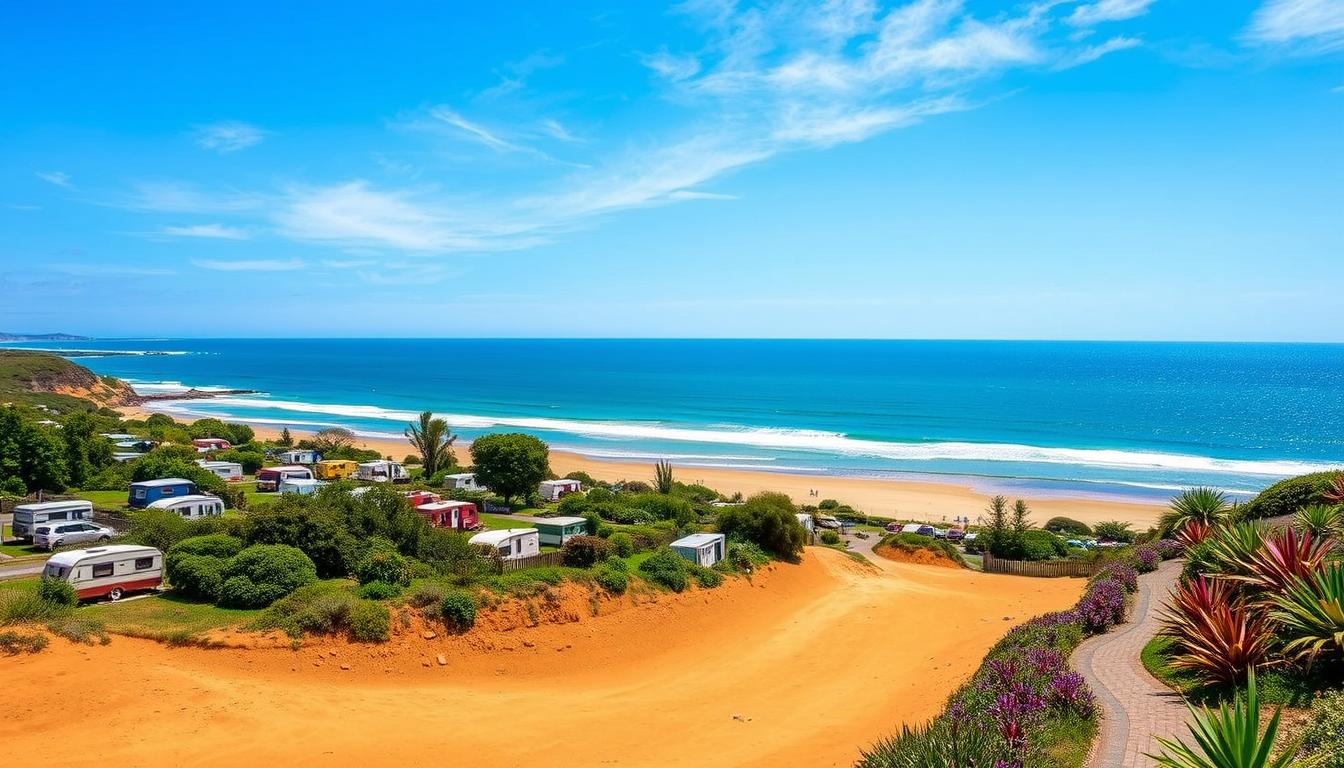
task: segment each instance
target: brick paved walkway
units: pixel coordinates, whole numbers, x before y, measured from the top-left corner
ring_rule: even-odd
[[[1187,735],[1185,724],[1188,713],[1180,697],[1151,676],[1141,664],[1141,650],[1159,629],[1159,610],[1179,575],[1181,561],[1164,562],[1157,571],[1141,576],[1129,622],[1109,633],[1087,640],[1075,652],[1072,665],[1084,676],[1096,695],[1102,715],[1100,733],[1088,764],[1090,768],[1138,768],[1155,764],[1144,753],[1158,751],[1154,736],[1167,738]]]

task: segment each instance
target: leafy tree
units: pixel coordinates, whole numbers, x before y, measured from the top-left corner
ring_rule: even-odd
[[[795,560],[801,555],[806,539],[806,533],[796,517],[797,508],[786,494],[767,492],[754,495],[741,505],[723,508],[719,514],[717,524],[718,530],[730,537],[752,542],[778,557],[788,560]]]
[[[1057,516],[1048,520],[1043,527],[1046,530],[1054,532],[1072,535],[1090,535],[1092,531],[1091,527],[1080,521],[1070,518]]]
[[[353,447],[357,437],[351,430],[339,427],[332,427],[317,432],[310,441],[313,450],[315,450],[325,458],[334,457]]]
[[[1029,508],[1025,501],[1021,499],[1015,500],[1012,522],[1012,534],[1015,541],[1020,543],[1026,531],[1030,528],[1029,513]]]
[[[990,501],[987,510],[989,520],[980,537],[986,550],[997,556],[1007,556],[1002,554],[1008,547],[1010,543],[1010,525],[1008,515],[1007,498],[1001,495],[995,495]]]
[[[28,491],[45,490],[62,491],[69,483],[66,445],[57,435],[23,418],[16,406],[0,407],[0,479],[18,477]]]
[[[665,460],[660,460],[655,465],[655,479],[654,486],[659,494],[672,494],[674,487],[673,470],[670,462]]]
[[[539,483],[549,475],[548,451],[546,444],[534,436],[518,433],[484,435],[471,444],[473,468],[479,482],[502,496],[506,504],[516,496],[527,496],[535,491]]]
[[[222,420],[215,418],[204,418],[193,422],[188,427],[188,431],[193,439],[206,438],[216,438],[230,440],[230,428]]]
[[[279,445],[287,447],[292,446],[294,441],[289,429],[286,427],[282,429],[278,442]]]
[[[255,439],[255,432],[249,425],[238,423],[225,423],[227,433],[225,436],[233,446],[238,446],[250,443]]]
[[[69,415],[64,421],[60,436],[65,446],[65,453],[70,485],[82,488],[93,475],[113,462],[111,442],[96,435],[97,427],[94,418],[85,412],[78,411]]]
[[[409,424],[405,431],[405,436],[419,453],[425,476],[431,476],[440,470],[449,468],[457,464],[451,447],[458,437],[452,433],[445,419],[434,417],[432,411],[425,411],[420,414],[418,423]]]
[[[347,576],[358,560],[361,548],[357,539],[352,535],[339,511],[325,507],[313,506],[307,497],[285,495],[272,505],[252,512],[247,516],[243,534],[246,544],[282,544],[297,548],[305,553],[315,565],[319,575],[324,578]]]
[[[1129,523],[1118,521],[1104,521],[1096,524],[1093,528],[1093,532],[1101,541],[1132,542],[1136,536]]]
[[[160,446],[136,461],[132,470],[132,480],[136,482],[163,478],[176,477],[192,481],[202,491],[219,495],[227,502],[231,502],[231,496],[225,493],[228,489],[225,480],[195,464],[197,453],[193,450],[183,446]]]

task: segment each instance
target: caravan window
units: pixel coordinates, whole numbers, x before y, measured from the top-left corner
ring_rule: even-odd
[[[147,557],[143,558],[137,558],[134,563],[135,570],[140,571],[151,569],[153,566],[153,557]]]
[[[92,575],[94,578],[107,577],[112,576],[114,571],[114,563],[104,563],[102,564],[97,564],[92,567]]]
[[[512,543],[503,543],[498,548],[499,554],[503,557],[507,557],[511,555],[512,551]]]
[[[146,489],[142,487],[134,489],[134,497],[137,499],[144,499],[146,495]]]

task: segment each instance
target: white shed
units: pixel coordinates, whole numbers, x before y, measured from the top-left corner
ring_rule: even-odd
[[[539,531],[534,528],[517,528],[511,529],[491,530],[476,534],[469,539],[469,543],[493,548],[505,560],[518,559],[540,554],[540,542]]]
[[[578,480],[560,479],[558,480],[546,480],[539,483],[538,493],[545,501],[556,501],[567,494],[581,491],[581,484]]]
[[[796,516],[801,526],[810,534],[814,532],[815,528],[815,522],[812,515],[809,513],[797,513]]]
[[[484,487],[478,484],[474,473],[457,473],[445,476],[444,481],[444,487],[450,489],[477,491],[484,490]]]
[[[726,535],[719,533],[699,533],[692,534],[672,542],[670,546],[674,551],[689,560],[702,566],[711,567],[725,557],[726,542]]]
[[[218,461],[200,460],[196,463],[206,470],[222,478],[229,482],[240,482],[243,478],[243,468],[241,463],[224,461]]]

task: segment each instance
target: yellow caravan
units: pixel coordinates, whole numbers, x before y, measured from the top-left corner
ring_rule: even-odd
[[[352,477],[358,468],[358,462],[350,460],[324,460],[316,463],[314,467],[316,478],[322,480],[340,480]]]

